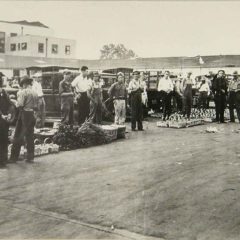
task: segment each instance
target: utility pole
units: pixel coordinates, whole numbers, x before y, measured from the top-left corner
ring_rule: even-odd
[[[46,38],[46,49],[45,53],[46,51],[45,56],[47,59],[48,55],[48,38]]]

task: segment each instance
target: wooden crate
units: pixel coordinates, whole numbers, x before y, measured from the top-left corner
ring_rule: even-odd
[[[182,128],[184,128],[188,125],[187,124],[186,122],[177,122],[173,121],[175,122],[169,122],[169,127],[172,128],[178,128],[176,129]]]
[[[201,119],[193,119],[195,120],[191,120],[187,122],[187,127],[191,127],[204,124],[204,121]]]
[[[169,123],[166,121],[158,121],[157,123],[157,127],[165,127],[165,128],[169,127]]]
[[[125,138],[126,128],[126,126],[124,125],[113,125],[116,126],[118,128],[117,133],[117,137],[118,139]]]
[[[106,135],[108,135],[108,136],[112,141],[117,139],[118,129],[118,128],[111,125],[101,125],[101,127]]]

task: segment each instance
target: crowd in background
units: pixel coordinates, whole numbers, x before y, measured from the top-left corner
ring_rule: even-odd
[[[215,102],[216,119],[213,120],[224,124],[224,111],[228,103],[229,104],[230,120],[231,122],[235,122],[234,109],[236,109],[237,115],[240,121],[240,81],[239,76],[237,71],[233,72],[231,80],[228,80],[226,76],[225,71],[219,70],[217,74],[210,80],[204,76],[201,77],[200,81],[196,82],[192,76],[192,72],[188,72],[184,78],[181,74],[174,82],[170,77],[169,71],[165,71],[164,76],[160,80],[158,86],[158,91],[162,100],[163,106],[163,111],[164,115],[163,120],[168,119],[171,114],[171,109],[172,107],[171,100],[175,99],[177,106],[177,110],[185,116],[190,120],[191,110],[193,103],[193,93],[197,91],[198,93],[197,105],[198,109],[206,110],[209,106],[209,100],[211,99]]]
[[[111,85],[108,91],[108,99],[103,101],[103,90],[104,82],[98,72],[88,72],[88,67],[83,66],[80,73],[76,78],[72,79],[71,71],[67,70],[63,72],[63,79],[59,84],[59,93],[60,97],[62,122],[64,124],[74,124],[74,103],[77,107],[78,115],[77,120],[79,126],[86,121],[101,125],[103,112],[109,112],[105,104],[107,100],[113,102],[115,116],[114,123],[120,125],[125,124],[127,107],[129,104],[131,111],[131,127],[132,131],[143,131],[143,105],[148,105],[148,93],[147,89],[148,81],[147,75],[136,70],[133,71],[131,80],[128,84],[124,80],[124,75],[121,71],[117,75],[117,81]],[[9,82],[7,87],[18,89],[17,94],[17,99],[11,95],[9,97],[7,92],[3,87],[4,83],[1,75],[0,80],[0,130],[1,134],[0,143],[0,167],[5,166],[7,162],[15,162],[19,160],[19,155],[22,144],[26,143],[27,151],[27,162],[33,162],[34,156],[34,128],[43,128],[45,124],[45,118],[46,106],[42,86],[42,73],[36,73],[32,77],[26,76],[21,78],[15,77]],[[162,108],[163,120],[168,120],[172,113],[172,105],[173,99],[176,103],[177,111],[189,120],[193,103],[193,93],[197,88],[198,94],[198,108],[204,111],[208,108],[210,95],[215,103],[216,119],[213,120],[224,124],[224,111],[228,101],[231,122],[235,122],[234,110],[235,108],[240,122],[240,80],[236,70],[232,75],[233,77],[229,82],[224,71],[220,69],[211,81],[203,75],[197,83],[189,71],[185,77],[181,74],[173,80],[170,76],[170,72],[167,70],[157,83],[157,89]],[[18,112],[10,159],[7,158],[8,134],[9,124],[16,120],[16,112]]]
[[[191,112],[193,104],[193,97],[194,92],[198,91],[197,108],[205,111],[209,106],[209,100],[212,99],[215,103],[216,119],[213,120],[224,124],[224,110],[229,102],[230,119],[231,123],[235,121],[234,112],[235,108],[240,121],[240,82],[238,74],[236,71],[232,74],[233,78],[229,81],[226,77],[224,70],[219,70],[217,74],[213,76],[211,80],[205,76],[201,76],[200,80],[196,81],[192,76],[191,72],[186,73],[186,77],[181,74],[176,78],[172,79],[169,71],[165,71],[164,74],[157,83],[157,89],[161,103],[163,117],[163,121],[168,120],[172,113],[173,99],[176,103],[176,107],[178,112],[190,120]],[[60,84],[61,87],[64,82],[68,82],[69,87],[66,87],[65,94],[60,86],[60,93],[62,101],[63,122],[68,123],[73,123],[72,117],[68,119],[69,113],[72,116],[74,97],[75,95],[78,108],[78,123],[82,124],[87,118],[94,123],[101,124],[102,112],[104,109],[104,104],[102,94],[102,89],[103,83],[100,76],[97,72],[92,73],[92,77],[88,77],[88,71],[87,67],[82,67],[80,75],[75,78],[73,82],[67,76],[70,72],[65,74],[64,80]],[[126,106],[130,105],[131,110],[132,130],[143,130],[142,122],[143,108],[143,104],[148,106],[148,90],[147,92],[148,78],[147,74],[136,71],[132,72],[132,77],[129,83],[124,83],[124,75],[121,71],[117,75],[117,80],[108,90],[109,99],[113,100],[115,112],[115,124],[124,124],[126,117]]]

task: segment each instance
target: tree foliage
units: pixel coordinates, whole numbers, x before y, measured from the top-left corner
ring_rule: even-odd
[[[137,57],[133,50],[129,49],[128,49],[122,44],[111,44],[104,45],[100,51],[101,53],[100,59],[129,59]]]

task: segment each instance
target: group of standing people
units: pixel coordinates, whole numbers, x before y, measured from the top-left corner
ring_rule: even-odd
[[[192,104],[192,98],[193,86],[195,83],[191,72],[187,73],[186,79],[181,76],[174,82],[170,77],[170,73],[169,71],[165,71],[164,76],[160,79],[158,83],[158,87],[159,97],[162,102],[163,112],[163,121],[168,120],[172,112],[172,102],[173,96],[176,100],[177,106],[177,111],[182,112],[184,116],[186,115],[188,119],[190,119]]]
[[[239,121],[240,123],[240,79],[237,71],[236,70],[233,74],[233,79],[231,79],[228,83],[224,70],[219,70],[217,75],[213,78],[212,86],[212,90],[214,95],[216,114],[216,121],[219,122],[224,123],[224,111],[228,102],[229,105],[230,119],[231,122],[235,122],[234,109],[236,109],[237,115]]]
[[[14,163],[21,160],[19,157],[22,145],[26,144],[27,151],[26,162],[30,163],[34,162],[34,128],[40,128],[44,127],[45,123],[45,106],[46,106],[43,94],[42,85],[42,74],[36,72],[32,78],[25,76],[21,78],[15,78],[16,81],[15,84],[19,90],[18,89],[17,96],[17,100],[13,101],[8,95],[8,94],[3,87],[3,80],[4,79],[0,78],[0,132],[1,136],[0,141],[0,168],[4,168],[7,163]],[[9,127],[12,123],[16,122],[16,125],[12,141],[12,145],[10,157],[8,160],[8,139]]]
[[[0,78],[0,130],[1,134],[0,143],[0,167],[5,168],[7,163],[14,163],[20,160],[19,158],[21,147],[26,141],[27,153],[26,162],[31,163],[34,161],[34,128],[36,123],[36,119],[35,114],[38,112],[40,99],[36,90],[33,89],[33,79],[28,77],[29,76],[24,76],[20,81],[20,88],[17,94],[17,106],[14,105],[10,99],[7,93],[3,88],[3,82]],[[10,158],[8,160],[8,136],[9,126],[14,120],[16,116],[16,107],[17,107],[18,110],[16,126],[14,134],[13,141]]]
[[[45,121],[45,103],[42,88],[42,75],[37,73],[31,78],[25,75],[19,82],[20,89],[17,94],[16,106],[13,103],[6,92],[3,87],[3,80],[0,76],[0,131],[1,135],[0,142],[0,167],[5,167],[7,163],[13,163],[19,160],[19,156],[22,145],[26,142],[27,152],[26,162],[30,163],[34,161],[34,127],[39,128],[44,127]],[[81,125],[87,120],[93,123],[101,124],[102,120],[102,113],[104,108],[103,97],[103,82],[98,72],[88,73],[88,67],[82,66],[80,75],[72,81],[72,76],[70,71],[64,71],[64,78],[59,85],[59,91],[61,102],[62,123],[67,124],[73,124],[74,120],[73,113],[75,103],[78,109],[78,124]],[[117,80],[108,90],[109,99],[113,101],[115,113],[115,117],[114,122],[121,125],[125,123],[127,105],[130,104],[131,110],[131,127],[132,131],[143,131],[143,94],[147,95],[147,86],[139,71],[133,71],[131,80],[127,86],[124,80],[124,75],[121,71],[117,75]],[[233,79],[228,81],[224,70],[219,70],[211,82],[203,77],[198,87],[199,95],[198,106],[206,109],[208,105],[207,100],[211,90],[215,103],[216,117],[215,121],[224,123],[224,112],[227,102],[229,103],[230,119],[231,123],[235,121],[234,110],[235,108],[240,122],[240,79],[236,70],[233,74]],[[164,76],[158,81],[158,91],[162,100],[163,110],[163,120],[167,120],[171,116],[172,100],[173,96],[177,104],[177,110],[183,113],[189,120],[191,114],[193,91],[193,85],[196,85],[190,71],[184,79],[181,75],[176,81],[172,81],[169,71],[165,71]],[[10,159],[8,159],[8,136],[9,126],[16,118],[16,107],[18,108],[18,114],[11,152]]]
[[[84,66],[81,69],[81,73],[72,81],[71,75],[71,71],[64,71],[64,79],[60,82],[59,87],[59,91],[61,102],[62,123],[67,124],[74,124],[74,104],[78,105],[77,106],[78,114],[78,124],[80,125],[87,121],[98,124],[101,124],[102,120],[102,102],[103,98],[102,91],[103,81],[102,81],[98,72],[88,73],[88,67]]]
[[[172,99],[175,98],[177,106],[177,111],[181,113],[189,119],[190,119],[193,97],[193,86],[199,91],[197,108],[205,110],[208,108],[209,97],[211,92],[212,92],[215,104],[216,118],[214,121],[224,123],[224,112],[228,102],[229,105],[230,119],[231,122],[235,122],[234,109],[236,109],[237,115],[240,122],[240,81],[239,76],[237,70],[233,74],[233,80],[228,81],[224,70],[219,70],[217,74],[213,77],[212,82],[204,77],[202,77],[198,85],[192,77],[192,73],[190,71],[184,79],[181,74],[178,79],[174,82],[170,77],[170,71],[165,71],[164,75],[159,81],[158,86],[158,90],[163,107],[163,121],[169,118],[171,114],[172,103]]]
[[[74,101],[77,105],[78,115],[78,124],[80,125],[87,120],[96,124],[101,124],[102,120],[102,113],[105,108],[103,97],[102,88],[104,84],[98,72],[88,73],[88,67],[82,66],[80,75],[76,77],[72,82],[71,79],[71,73],[67,71],[64,74],[64,78],[59,85],[59,92],[61,99],[62,122],[66,124],[73,124],[73,111]],[[126,111],[128,100],[130,100],[132,120],[131,125],[133,132],[137,129],[141,131],[143,130],[142,121],[143,116],[142,101],[142,93],[146,91],[146,84],[140,77],[140,71],[133,71],[133,78],[127,86],[124,80],[124,75],[121,71],[117,75],[117,81],[108,89],[109,100],[113,100],[114,110],[115,112],[114,123],[118,125],[124,124],[126,119]],[[130,99],[127,97],[130,96]]]

